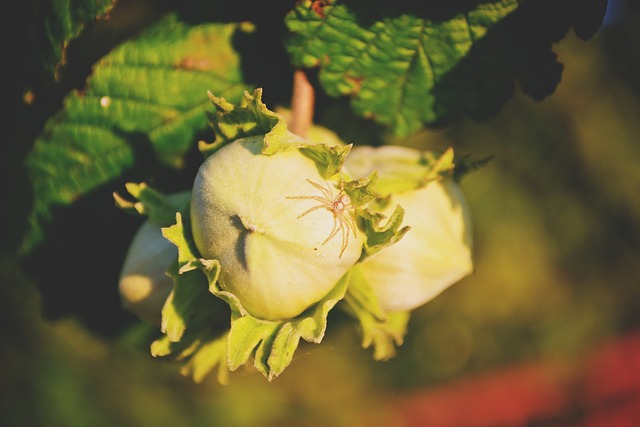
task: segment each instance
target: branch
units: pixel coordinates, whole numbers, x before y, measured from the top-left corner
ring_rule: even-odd
[[[297,69],[294,73],[293,80],[293,93],[291,103],[291,117],[289,125],[289,130],[294,133],[303,138],[307,137],[308,131],[313,121],[315,94],[313,86],[310,83],[304,70]]]

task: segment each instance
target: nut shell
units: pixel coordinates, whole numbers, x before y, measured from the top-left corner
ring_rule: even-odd
[[[195,244],[202,257],[219,261],[221,265],[220,286],[238,297],[244,308],[255,317],[270,320],[285,319],[295,317],[328,294],[338,281],[360,257],[363,241],[360,231],[350,237],[343,253],[342,233],[325,242],[335,226],[334,213],[327,208],[319,208],[302,215],[320,204],[318,200],[299,196],[322,196],[322,192],[312,185],[309,180],[325,187],[335,195],[339,195],[336,187],[321,176],[316,164],[297,149],[282,151],[269,156],[261,154],[264,136],[255,136],[237,140],[224,146],[207,158],[200,168],[194,182],[191,205],[191,225]]]

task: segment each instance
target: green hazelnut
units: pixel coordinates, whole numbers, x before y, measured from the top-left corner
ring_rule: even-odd
[[[381,191],[388,199],[388,206],[381,212],[390,215],[397,204],[402,206],[405,212],[403,224],[412,227],[399,241],[364,260],[360,267],[363,275],[378,298],[382,307],[389,312],[412,310],[424,304],[473,271],[472,246],[472,223],[469,209],[459,185],[451,178],[445,177],[425,183],[420,180],[425,174],[425,166],[421,166],[421,154],[418,150],[395,146],[384,146],[377,148],[363,146],[354,148],[346,159],[345,168],[356,177],[368,175],[374,169],[378,171]]]
[[[172,263],[176,261],[178,252],[176,246],[164,237],[160,225],[148,219],[143,223],[134,236],[129,247],[121,270],[118,288],[120,297],[123,307],[131,311],[144,321],[150,324],[159,326],[161,322],[161,310],[173,287],[173,281],[166,273]],[[167,201],[178,210],[180,206],[188,202],[190,198],[190,192],[182,192],[167,196]]]
[[[131,243],[121,271],[119,283],[119,292],[123,307],[131,311],[144,321],[151,324],[160,326],[161,321],[161,310],[173,287],[173,281],[166,273],[167,269],[177,258],[177,249],[173,244],[163,237],[160,226],[148,221],[139,228]]]
[[[264,134],[236,140],[224,146],[207,158],[199,169],[193,185],[190,214],[193,239],[202,258],[219,260],[221,267],[219,281],[221,288],[234,294],[249,313],[255,317],[268,320],[288,319],[297,316],[327,295],[341,278],[360,257],[363,244],[363,233],[355,227],[354,213],[347,196],[336,183],[323,178],[315,162],[295,147],[270,155],[260,154],[264,143]]]

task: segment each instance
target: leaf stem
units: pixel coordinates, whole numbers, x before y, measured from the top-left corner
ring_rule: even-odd
[[[291,103],[291,117],[289,125],[289,130],[294,133],[303,138],[307,137],[308,131],[313,121],[315,97],[314,89],[310,82],[304,70],[296,69],[293,76],[293,91]]]

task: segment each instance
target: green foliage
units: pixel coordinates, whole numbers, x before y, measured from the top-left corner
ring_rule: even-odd
[[[175,220],[175,212],[180,208],[173,205],[165,196],[150,188],[144,183],[137,184],[129,182],[126,186],[127,191],[138,201],[134,202],[129,201],[114,193],[115,202],[118,207],[133,214],[140,214],[148,217],[154,222],[162,226],[170,226]]]
[[[387,313],[380,306],[371,288],[363,277],[359,265],[352,269],[349,285],[342,308],[359,321],[362,348],[368,348],[373,347],[374,359],[379,361],[393,358],[396,354],[396,346],[402,345],[410,317],[410,312],[400,311]]]
[[[398,402],[419,398],[424,390],[437,399],[463,388],[467,378],[483,378],[482,389],[490,395],[514,366],[529,362],[561,361],[558,384],[566,384],[566,367],[581,369],[591,346],[638,326],[640,287],[634,278],[640,277],[640,201],[636,195],[640,184],[638,132],[637,58],[637,15],[622,27],[608,28],[586,44],[572,35],[553,48],[565,66],[559,90],[540,105],[518,94],[493,121],[481,124],[468,120],[441,132],[426,132],[401,142],[424,149],[453,145],[459,162],[461,153],[472,151],[476,155],[494,155],[491,163],[462,182],[473,208],[478,246],[477,273],[413,314],[404,346],[395,359],[383,365],[373,362],[354,337],[351,324],[341,325],[339,316],[329,318],[330,328],[322,346],[311,345],[300,349],[287,373],[269,384],[259,375],[244,375],[241,369],[228,387],[217,386],[214,376],[198,386],[176,376],[175,365],[148,358],[148,342],[155,331],[139,322],[118,339],[104,339],[80,319],[69,316],[56,322],[41,319],[43,298],[24,273],[42,268],[40,261],[22,269],[5,231],[2,243],[6,250],[0,265],[3,324],[11,326],[4,330],[2,355],[3,383],[10,392],[2,398],[0,417],[3,425],[58,426],[173,426],[220,425],[232,427],[288,425],[390,425],[414,413]],[[91,279],[118,267],[117,251],[102,259],[101,268],[81,277],[92,294],[99,289]],[[580,406],[580,392],[575,406],[557,416],[563,419],[603,414],[592,406]],[[63,275],[49,273],[49,285],[60,292],[62,280],[78,280],[78,261]],[[610,365],[614,373],[632,369],[629,354],[620,354]],[[26,205],[25,194],[12,185],[9,201]],[[121,318],[121,311],[99,312],[108,323]],[[16,156],[3,156],[3,173],[10,171]],[[20,221],[4,219],[4,231],[21,228]],[[71,237],[78,229],[57,223]],[[608,369],[599,369],[597,378],[610,378]],[[81,304],[94,308],[89,298],[80,298]],[[355,143],[367,139],[349,137],[344,140]],[[132,218],[117,211],[127,224]],[[92,248],[81,246],[75,256]],[[609,415],[611,400],[603,402]],[[109,199],[110,189],[101,196]]]
[[[162,309],[161,336],[150,346],[153,356],[167,357],[183,363],[183,371],[199,382],[213,369],[218,367],[218,380],[227,382],[227,371],[234,371],[249,362],[270,381],[280,375],[291,362],[301,339],[315,343],[321,342],[326,330],[329,311],[344,298],[347,288],[353,281],[357,291],[349,291],[348,308],[362,325],[363,347],[374,345],[376,360],[388,359],[394,355],[394,344],[401,345],[409,314],[387,313],[381,310],[375,297],[359,274],[352,280],[348,271],[323,298],[294,319],[266,320],[255,317],[246,310],[240,298],[220,284],[219,277],[222,266],[218,260],[201,258],[192,235],[189,207],[172,204],[170,198],[144,184],[128,183],[126,188],[135,201],[128,201],[114,192],[115,202],[121,209],[146,216],[160,226],[164,237],[177,247],[179,256],[167,272],[175,284]],[[262,90],[257,88],[251,96],[247,91],[238,106],[210,93],[209,97],[217,111],[209,117],[219,139],[212,146],[200,147],[206,155],[234,139],[264,134],[262,152],[270,156],[278,151],[302,147],[326,175],[333,176],[340,171],[350,146],[339,145],[327,148],[323,144],[307,143],[287,130],[282,116],[268,110],[261,100]],[[401,226],[403,214],[399,206],[385,225],[381,224],[386,218],[369,208],[360,208],[378,196],[373,189],[378,176],[374,173],[369,177],[343,183],[363,221],[367,241],[363,253],[370,255],[399,240],[410,228]],[[229,329],[221,333],[216,330],[217,307],[212,302],[212,295],[227,303],[231,313]],[[437,174],[439,162],[433,168]]]
[[[305,0],[287,15],[286,22],[291,34],[287,40],[287,49],[297,67],[319,67],[319,80],[324,90],[331,96],[350,96],[353,108],[358,114],[371,118],[387,127],[398,136],[404,137],[425,126],[441,125],[466,114],[472,117],[487,117],[497,112],[512,94],[514,81],[519,80],[533,97],[541,98],[552,92],[559,81],[561,68],[550,51],[551,45],[574,24],[582,35],[589,37],[593,31],[593,22],[602,19],[604,1],[595,2],[590,9],[566,0],[558,2],[514,0],[497,0],[486,2],[467,2],[463,5],[413,5],[409,2],[400,1],[393,6],[381,1],[354,1],[340,0],[321,2]],[[320,9],[314,6],[320,3],[327,4]],[[544,25],[535,21],[544,17]]]
[[[425,125],[440,124],[464,114],[484,118],[496,112],[512,93],[514,79],[520,79],[525,90],[538,98],[554,91],[561,69],[548,49],[573,25],[584,38],[594,33],[607,1],[597,1],[592,8],[577,7],[571,0],[554,3],[505,0],[455,5],[419,5],[402,1],[393,5],[378,1],[302,1],[285,16],[277,15],[279,9],[258,9],[252,2],[243,13],[232,7],[228,17],[215,3],[208,9],[188,1],[181,10],[184,16],[204,10],[200,22],[183,19],[173,12],[114,49],[96,63],[82,90],[68,93],[60,112],[49,119],[27,160],[35,198],[22,250],[27,254],[44,239],[43,225],[55,221],[53,207],[68,206],[100,186],[114,181],[149,159],[143,148],[148,144],[160,163],[177,167],[184,165],[184,156],[200,132],[206,130],[207,90],[232,103],[254,86],[244,78],[241,60],[252,65],[252,74],[260,74],[259,66],[274,67],[274,63],[256,64],[249,56],[257,53],[238,40],[237,33],[254,31],[256,25],[285,19],[288,31],[280,34],[292,65],[320,68],[319,77],[322,89],[331,96],[350,95],[355,113],[377,120],[397,135],[407,135]],[[39,39],[38,52],[51,72],[62,65],[69,45],[93,21],[100,20],[113,9],[113,2],[55,1],[39,11],[44,37]],[[534,27],[522,24],[544,13],[552,18],[547,24]]]
[[[67,57],[99,23],[116,33],[108,19],[120,8],[137,2],[62,0],[37,2],[32,25],[38,44],[33,48],[60,99],[46,99],[52,105],[61,102],[39,125],[42,129],[25,160],[32,189],[32,207],[22,245],[24,255],[48,242],[43,255],[51,265],[68,261],[57,251],[59,240],[77,241],[76,215],[59,222],[62,213],[72,212],[102,190],[112,194],[118,181],[127,181],[132,174],[139,183],[155,172],[179,171],[190,178],[195,172],[189,157],[198,139],[212,140],[206,115],[212,110],[206,93],[214,93],[214,107],[219,114],[238,101],[258,98],[258,111],[268,110],[257,92],[247,96],[257,86],[268,91],[290,86],[292,67],[311,68],[310,77],[319,97],[315,118],[327,117],[344,98],[350,99],[351,113],[366,118],[365,125],[395,136],[408,136],[421,129],[442,126],[466,115],[476,119],[490,118],[511,98],[516,84],[536,100],[553,93],[563,70],[551,47],[572,28],[583,40],[591,37],[602,21],[607,1],[597,0],[586,5],[576,0],[505,0],[442,2],[336,0],[268,3],[253,0],[237,4],[192,1],[146,5],[146,10],[168,8],[165,16],[109,50],[70,86],[59,84],[60,70],[70,64]],[[189,327],[190,302],[166,308],[176,322],[165,324],[165,331],[172,331],[154,344],[156,354],[192,360],[205,353],[219,355],[207,360],[222,360],[222,332]],[[370,212],[361,214],[373,237],[369,241],[368,254],[402,236],[400,208],[384,225],[381,218]],[[401,317],[383,326],[393,332],[379,334],[379,317],[372,323],[362,314],[364,336],[377,349],[400,343]],[[216,300],[199,272],[182,270],[186,265],[177,265],[171,273],[199,284],[190,286],[194,294],[175,292],[170,302]],[[308,155],[324,165],[328,177],[338,170],[351,145],[336,146],[330,150],[308,146]],[[231,121],[225,130],[213,127],[214,145],[248,130]],[[59,268],[47,282],[84,284],[85,276]],[[100,254],[101,267],[116,276],[122,257]],[[370,197],[369,188],[352,181],[345,188],[355,199]],[[81,217],[101,217],[107,224],[113,213],[85,206]],[[184,367],[200,379],[205,370],[200,362]],[[209,280],[216,271],[215,266],[195,263],[188,268],[206,269]],[[116,199],[121,206],[148,215],[140,206]],[[37,106],[48,92],[29,93]],[[267,125],[282,128],[280,117],[273,116]],[[168,213],[158,204],[161,222],[166,223]],[[259,368],[268,374],[280,371],[266,364]],[[463,161],[459,172],[478,163]],[[181,259],[191,259],[193,254],[182,251]],[[150,207],[157,199],[153,195],[145,201]],[[355,119],[346,114],[342,123]],[[37,80],[28,86],[40,88]],[[132,16],[142,23],[146,17]]]
[[[529,55],[527,51],[543,52],[573,24],[587,38],[604,12],[601,0],[593,9],[578,7],[565,0],[545,11],[555,18],[536,35],[523,35],[518,26],[551,6],[545,1],[534,7],[520,0],[501,0],[456,6],[417,6],[405,1],[392,6],[384,2],[335,1],[313,2],[307,0],[300,3],[285,16],[289,34],[282,34],[293,65],[320,68],[320,83],[329,96],[350,95],[354,111],[384,124],[397,135],[407,135],[424,125],[438,124],[459,116],[461,112],[483,118],[495,112],[511,94],[513,79],[520,76],[526,87],[540,88],[536,96],[552,92],[558,77],[546,78],[547,84],[538,84],[539,77],[520,73],[531,61],[539,61],[533,69],[542,77],[559,73],[554,59],[546,54]],[[63,109],[48,121],[27,160],[34,193],[34,203],[23,248],[28,253],[43,239],[43,225],[54,220],[52,206],[69,205],[101,185],[109,183],[139,165],[140,146],[148,143],[161,163],[180,167],[197,134],[206,128],[207,90],[232,102],[253,85],[244,80],[240,60],[242,45],[233,42],[238,31],[252,31],[254,26],[243,21],[225,24],[214,21],[193,24],[171,14],[116,48],[95,64],[83,90],[70,93],[64,100]],[[40,52],[51,71],[61,65],[67,47],[88,23],[102,18],[113,7],[111,2],[76,1],[54,1],[42,15],[46,43],[40,42]],[[524,63],[519,70],[513,64]],[[273,22],[283,17],[271,16]]]
[[[231,40],[237,31],[243,31],[248,27],[237,24],[204,24],[195,26],[182,22],[174,15],[170,15],[147,30],[138,37],[119,46],[96,64],[84,90],[70,93],[64,100],[64,109],[48,122],[44,131],[37,139],[27,161],[34,192],[34,204],[30,218],[31,229],[25,238],[24,250],[28,252],[41,241],[43,223],[52,220],[52,205],[68,205],[96,188],[117,178],[136,165],[136,153],[145,152],[142,146],[149,145],[161,163],[179,167],[183,164],[183,157],[193,144],[195,135],[207,127],[205,112],[210,105],[205,95],[208,89],[232,99],[238,99],[244,89],[237,53],[232,49]]]
[[[440,122],[454,114],[464,99],[456,99],[457,93],[443,92],[439,88],[443,81],[470,53],[471,49],[479,43],[491,29],[518,9],[520,0],[502,0],[479,5],[473,9],[441,21],[422,17],[416,14],[404,13],[394,16],[380,14],[367,3],[332,2],[319,13],[310,7],[311,1],[301,2],[287,17],[287,25],[293,34],[288,41],[288,50],[297,66],[320,67],[320,81],[327,93],[334,96],[351,94],[354,109],[359,113],[389,126],[398,135],[405,136],[418,129],[423,122],[429,124]],[[486,90],[481,85],[492,86],[498,77],[490,76],[475,80],[479,86],[475,91]]]
[[[193,375],[194,380],[199,381],[215,367],[219,369],[219,380],[226,381],[225,371],[233,371],[253,360],[254,367],[270,380],[280,375],[290,363],[301,339],[317,343],[321,341],[325,333],[328,313],[344,295],[349,275],[345,276],[325,298],[297,318],[278,321],[269,321],[256,318],[249,314],[235,295],[220,288],[218,277],[220,266],[217,261],[198,258],[188,226],[178,213],[176,224],[163,230],[165,236],[178,247],[178,261],[172,272],[175,284],[173,290],[162,311],[162,330],[165,335],[154,342],[151,348],[152,354],[186,362],[183,372]],[[216,307],[210,299],[214,295],[229,304],[231,315],[230,326],[227,332],[216,334]]]
[[[262,88],[257,88],[252,95],[246,91],[238,106],[228,102],[225,98],[216,96],[209,92],[209,98],[215,109],[215,113],[208,114],[210,123],[216,137],[215,142],[211,144],[200,143],[200,151],[207,157],[225,144],[237,139],[260,135],[265,135],[262,154],[273,154],[279,150],[286,149],[299,146],[303,141],[288,131],[283,117],[268,109],[262,101]]]
[[[234,370],[253,359],[253,366],[270,381],[279,376],[291,362],[301,339],[309,342],[318,343],[323,339],[327,326],[327,315],[337,302],[343,298],[348,281],[348,274],[337,283],[335,288],[324,298],[304,313],[293,319],[278,321],[268,321],[254,318],[243,310],[239,300],[232,298],[232,318],[228,345],[229,349],[228,358],[229,369]]]
[[[38,32],[41,38],[40,42],[42,47],[39,53],[44,71],[55,79],[59,78],[59,69],[66,61],[65,57],[69,43],[79,36],[84,29],[96,20],[106,19],[110,11],[115,6],[116,0],[54,0],[42,3],[46,9],[43,14],[39,16],[42,20],[40,28],[43,32]]]

